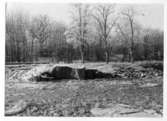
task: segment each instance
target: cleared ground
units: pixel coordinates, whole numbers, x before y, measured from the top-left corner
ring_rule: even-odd
[[[103,79],[85,80],[59,80],[52,82],[42,82],[26,81],[21,79],[22,75],[26,73],[32,69],[36,67],[48,66],[52,66],[54,64],[50,64],[41,65],[43,64],[11,65],[6,65],[5,80],[5,111],[11,110],[14,106],[19,105],[20,101],[26,102],[26,108],[14,115],[21,116],[127,116],[142,117],[140,116],[149,117],[161,117],[163,108],[163,66],[162,62],[137,62],[132,64],[130,63],[112,63],[108,64],[102,63],[86,63],[85,66],[87,68],[92,68],[97,69],[103,72],[108,72],[113,74],[118,75],[117,78]],[[81,66],[81,64],[66,64],[73,67]]]

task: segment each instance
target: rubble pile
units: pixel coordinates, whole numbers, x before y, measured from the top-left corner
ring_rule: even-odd
[[[116,69],[115,75],[117,75],[121,78],[128,79],[137,79],[146,78],[150,78],[154,77],[163,76],[163,66],[162,62],[161,64],[157,63],[159,64],[155,63],[151,64],[149,63],[147,64],[146,62],[145,64],[139,65],[135,65],[127,67],[122,67],[124,66],[120,67],[117,71]]]

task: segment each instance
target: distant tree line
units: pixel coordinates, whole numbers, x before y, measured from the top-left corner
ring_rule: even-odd
[[[71,24],[67,26],[64,23],[55,21],[50,18],[46,15],[41,15],[33,17],[25,13],[21,12],[12,13],[6,12],[6,51],[6,62],[40,62],[44,59],[49,59],[50,62],[57,62],[61,61],[68,62],[72,62],[80,60],[84,63],[86,61],[104,61],[107,63],[111,61],[128,61],[130,62],[142,60],[163,60],[163,42],[164,38],[163,31],[156,29],[147,28],[143,28],[136,20],[136,16],[140,16],[144,14],[139,12],[131,7],[126,7],[118,11],[115,5],[100,4],[96,5],[84,4],[72,4],[71,19]]]

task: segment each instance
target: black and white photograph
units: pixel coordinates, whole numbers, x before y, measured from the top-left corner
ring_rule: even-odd
[[[38,2],[22,2],[18,1],[10,2],[6,1],[4,5],[5,11],[5,60],[4,71],[5,75],[4,84],[4,116],[9,117],[85,117],[117,117],[134,117],[163,118],[164,114],[164,94],[164,49],[164,19],[165,5],[162,3],[128,3],[100,2],[92,3],[84,2],[77,2],[69,2],[65,3],[47,2],[42,3]]]

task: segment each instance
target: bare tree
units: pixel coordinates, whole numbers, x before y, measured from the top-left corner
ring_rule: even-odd
[[[161,60],[163,57],[163,32],[159,30],[153,29],[145,29],[144,32],[143,38],[144,54],[145,60]]]
[[[111,47],[108,47],[109,43],[108,45],[109,38],[111,31],[113,28],[116,22],[117,18],[115,16],[114,18],[115,9],[115,5],[108,5],[102,4],[104,5],[99,5],[95,7],[95,12],[92,14],[94,15],[92,15],[96,22],[97,26],[97,30],[99,30],[98,33],[100,37],[101,41],[102,39],[103,46],[105,49],[105,58],[107,64],[109,61],[109,57],[111,48],[110,50],[109,48]]]
[[[88,31],[89,11],[90,13],[89,9],[89,5],[85,4],[74,4],[74,12],[72,12],[72,21],[71,25],[68,30],[67,30],[65,34],[67,38],[67,42],[71,42],[77,46],[79,46],[81,56],[81,60],[83,64],[85,59],[84,57],[84,54],[85,46],[89,44],[87,44],[88,36],[87,38]]]
[[[134,61],[134,40],[135,26],[135,16],[140,14],[138,13],[140,12],[138,12],[132,7],[128,7],[124,8],[121,12],[121,16],[122,14],[123,18],[127,20],[129,24],[126,26],[130,26],[126,28],[130,28],[130,36],[129,34],[128,37],[122,29],[120,25],[118,25],[118,28],[123,36],[124,36],[126,40],[129,39],[130,39],[130,44],[128,48],[129,54],[129,61],[132,62]]]
[[[60,49],[61,48],[63,48],[67,46],[67,42],[66,42],[64,33],[66,29],[66,27],[64,23],[62,23],[54,21],[50,24],[52,24],[51,30],[51,34],[50,38],[48,42],[48,49],[49,49],[51,53],[50,53],[52,57],[52,61],[56,61],[54,60],[59,61],[61,59],[62,59],[60,55],[59,57]],[[60,54],[62,55],[62,53],[66,53],[64,51]]]
[[[32,27],[30,31],[32,35],[33,39],[33,40],[37,39],[39,41],[40,51],[41,52],[42,52],[44,48],[44,43],[45,45],[50,36],[50,31],[51,29],[49,17],[45,15],[42,16],[42,15],[39,16],[34,18],[32,22],[32,24],[33,22]],[[32,46],[34,45],[34,41],[33,41],[32,42]],[[41,56],[41,53],[40,54]]]
[[[127,48],[128,44],[129,38],[128,34],[124,31],[124,27],[122,26],[118,23],[117,22],[117,27],[116,31],[117,33],[117,37],[120,41],[122,47],[123,53],[122,51],[123,56],[122,61],[125,61],[128,54],[128,46]]]
[[[18,61],[16,62],[26,61],[28,52],[27,49],[27,42],[26,33],[28,25],[28,18],[25,14],[21,12],[16,12],[18,13],[14,13],[10,14],[6,13],[6,48],[7,46],[6,51],[7,51],[9,55],[6,56],[8,56],[10,61]]]
[[[146,59],[151,60],[153,59],[160,60],[163,58],[163,32],[149,28],[151,30],[143,30],[147,28],[145,28],[140,25],[136,20],[136,16],[141,15],[136,9],[131,8],[131,6],[120,6],[121,12],[115,5],[111,4],[74,4],[72,10],[71,22],[69,26],[55,20],[51,20],[48,16],[44,15],[36,16],[35,17],[29,16],[27,18],[27,13],[20,12],[16,12],[6,13],[6,44],[5,42],[6,50],[6,62],[21,62],[37,60],[39,56],[44,56],[48,59],[52,56],[52,60],[72,62],[74,60],[81,59],[84,64],[84,60],[93,61],[103,61],[105,60],[107,64],[111,59],[114,60],[114,56],[119,56],[120,61],[123,55],[123,61],[129,61],[133,62],[135,60],[142,60]],[[121,14],[118,17],[118,12]]]

